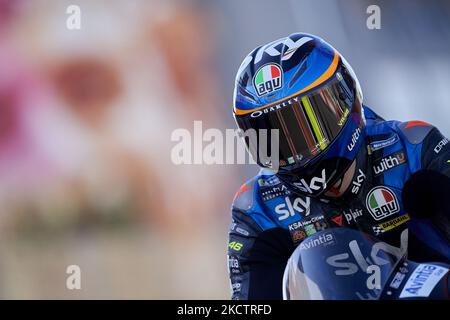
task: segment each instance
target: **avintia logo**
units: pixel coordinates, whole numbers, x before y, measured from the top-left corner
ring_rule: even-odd
[[[268,64],[263,66],[259,69],[255,75],[254,80],[254,86],[256,90],[258,96],[265,95],[274,91],[282,87],[282,71],[281,67],[275,64]]]
[[[372,216],[375,220],[380,220],[387,217],[400,211],[400,207],[396,196],[394,192],[390,189],[386,187],[374,187],[368,194],[366,198],[366,206],[368,210]]]
[[[429,297],[430,294],[439,282],[447,273],[449,269],[444,267],[430,264],[420,264],[414,271],[411,275],[404,287],[400,295],[400,298],[421,297]]]
[[[308,239],[304,241],[300,244],[300,249],[305,250],[319,246],[325,246],[334,243],[334,239],[332,234],[331,233],[327,233],[319,236],[314,239]]]

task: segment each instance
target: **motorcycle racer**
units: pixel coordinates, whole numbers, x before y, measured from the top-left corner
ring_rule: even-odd
[[[407,250],[409,259],[420,261],[431,260],[449,262],[450,256],[449,202],[445,198],[450,195],[450,144],[437,128],[423,121],[386,121],[364,104],[362,90],[353,69],[337,50],[320,38],[309,34],[296,33],[254,49],[244,60],[238,71],[235,84],[233,113],[240,130],[267,130],[267,139],[245,139],[249,152],[261,168],[257,175],[242,185],[233,200],[228,249],[229,272],[233,299],[282,299],[282,277],[286,263],[294,249],[305,239],[321,230],[348,226],[376,236],[390,253],[398,254]],[[274,164],[261,157],[261,148],[277,153],[279,167],[274,169]],[[273,128],[278,132],[279,147],[274,151],[269,144]],[[342,271],[347,257],[343,257],[333,265]]]

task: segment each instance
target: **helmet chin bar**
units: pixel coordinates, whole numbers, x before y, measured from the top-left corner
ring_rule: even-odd
[[[349,179],[353,179],[356,172],[360,169],[366,172],[367,158],[367,150],[364,141],[360,146],[357,154],[353,160],[341,157],[335,157],[324,159],[318,159],[306,168],[299,168],[288,172],[286,171],[280,170],[277,175],[279,179],[283,182],[294,192],[301,195],[314,198],[318,198],[318,197],[330,200],[335,200],[339,198],[326,195],[324,194],[327,192],[336,184],[339,179],[343,178],[353,164],[355,162],[355,168],[354,173]],[[342,193],[345,194],[348,188]]]
[[[332,186],[329,191],[327,191],[324,195],[329,198],[337,198],[341,196],[350,188],[352,180],[355,174],[356,170],[356,158],[352,163],[349,169],[344,173],[342,178],[338,180],[340,183],[338,187],[336,188],[335,187],[337,183]]]
[[[368,159],[367,148],[364,143],[360,148],[357,154],[355,159],[351,163],[349,168],[344,172],[343,176],[349,173],[350,184],[344,191],[343,189],[341,193],[338,197],[334,197],[329,195],[323,194],[322,198],[328,200],[340,201],[344,201],[343,197],[353,196],[353,194],[347,191],[351,190],[352,183],[357,175],[361,171],[365,174],[367,174],[367,169]],[[350,172],[349,171],[353,165],[355,169]]]
[[[344,158],[330,158],[322,160],[318,159],[315,164],[307,169],[302,168],[289,172],[283,172],[280,170],[277,175],[281,181],[288,185],[295,193],[310,197],[320,197],[334,186],[339,179],[343,177],[352,164],[351,160]]]

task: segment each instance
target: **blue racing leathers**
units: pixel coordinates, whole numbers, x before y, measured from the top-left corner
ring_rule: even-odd
[[[294,193],[271,172],[263,170],[241,187],[235,196],[232,207],[232,220],[229,231],[228,255],[229,271],[233,299],[282,299],[282,279],[287,260],[298,245],[309,236],[324,229],[343,227],[355,228],[376,237],[381,241],[407,251],[409,260],[450,262],[449,232],[450,166],[450,143],[433,125],[420,121],[385,121],[365,106],[366,131],[359,139],[365,139],[365,157],[358,157],[352,182],[345,193],[337,199],[308,197]]]

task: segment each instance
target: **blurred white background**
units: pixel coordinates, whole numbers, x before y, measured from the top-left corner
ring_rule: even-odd
[[[193,120],[202,120],[204,128],[234,128],[231,103],[235,72],[246,54],[257,46],[295,32],[306,32],[320,36],[335,46],[352,65],[361,83],[366,103],[385,118],[404,120],[420,119],[436,125],[449,137],[450,69],[450,2],[406,0],[385,1],[331,0],[219,0],[213,1],[107,0],[0,0],[0,298],[153,298],[216,299],[229,297],[226,249],[231,200],[240,185],[257,171],[254,166],[173,165],[170,160],[171,132],[177,128],[193,129]],[[66,290],[66,266],[78,264],[82,271],[82,290]],[[373,3],[381,8],[381,30],[368,30],[366,9]],[[74,3],[82,12],[80,30],[68,30],[66,8]]]

